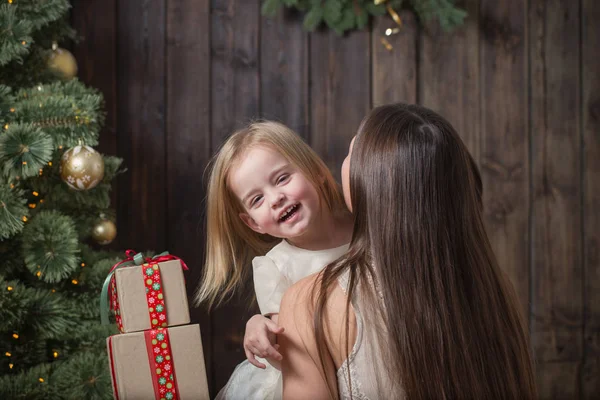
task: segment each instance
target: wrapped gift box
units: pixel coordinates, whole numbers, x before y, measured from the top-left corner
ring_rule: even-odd
[[[200,400],[209,399],[208,387],[199,325],[195,324],[154,330],[114,335],[107,339],[107,344],[114,395],[116,400],[161,399]]]
[[[190,322],[189,310],[184,278],[181,261],[176,259],[156,263],[152,262],[116,269],[111,283],[112,295],[111,301],[116,314],[116,320],[120,330],[125,333],[141,331],[161,327],[173,326],[186,324]],[[154,293],[152,286],[157,284],[160,292],[155,298],[147,296],[148,291]],[[148,269],[157,266],[160,275],[151,276]]]

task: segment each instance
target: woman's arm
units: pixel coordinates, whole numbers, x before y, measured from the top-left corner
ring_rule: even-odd
[[[311,301],[311,293],[313,286],[317,280],[317,275],[313,275],[300,281],[287,290],[283,298],[279,315],[279,326],[285,329],[284,333],[279,336],[280,344],[280,352],[283,357],[282,363],[283,383],[283,396],[284,400],[303,399],[319,400],[324,399],[337,398],[336,370],[329,352],[323,355],[324,370],[321,365],[313,326],[313,305]],[[328,388],[327,380],[330,384]]]

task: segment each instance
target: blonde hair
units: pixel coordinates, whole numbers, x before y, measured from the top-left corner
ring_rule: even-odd
[[[238,214],[244,211],[243,206],[229,187],[228,181],[230,172],[242,155],[254,146],[265,145],[277,151],[299,170],[315,187],[324,206],[334,213],[345,209],[344,201],[339,187],[326,165],[312,149],[293,131],[284,125],[273,121],[262,121],[252,123],[231,135],[212,160],[207,195],[207,241],[203,277],[195,295],[195,304],[206,303],[209,309],[233,295],[242,286],[249,274],[249,266],[253,257],[266,254],[280,239],[253,231],[243,223]]]

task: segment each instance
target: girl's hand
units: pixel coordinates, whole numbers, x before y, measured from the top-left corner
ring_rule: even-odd
[[[250,318],[246,325],[246,329],[244,339],[244,350],[248,360],[251,364],[259,368],[265,369],[266,365],[256,360],[255,356],[266,358],[276,369],[282,358],[281,354],[278,352],[279,346],[277,343],[276,335],[281,333],[285,330],[277,325],[277,315],[273,315],[273,320],[259,314]]]

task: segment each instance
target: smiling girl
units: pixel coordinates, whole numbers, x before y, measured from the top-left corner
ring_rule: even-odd
[[[228,383],[218,395],[218,399],[269,399],[280,398],[282,393],[279,363],[281,359],[276,342],[276,335],[284,332],[277,324],[280,303],[285,290],[299,280],[317,271],[346,252],[351,237],[352,221],[339,188],[326,165],[306,143],[290,129],[276,122],[265,121],[251,124],[232,135],[214,158],[208,187],[207,220],[207,248],[203,279],[196,296],[197,303],[207,303],[209,307],[218,304],[241,288],[247,277],[252,263],[255,293],[261,313],[253,317],[247,322],[244,349],[248,359],[237,367]],[[255,357],[265,357],[269,363],[264,363]]]

